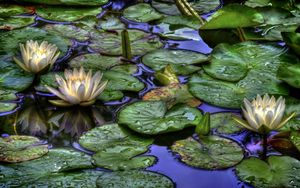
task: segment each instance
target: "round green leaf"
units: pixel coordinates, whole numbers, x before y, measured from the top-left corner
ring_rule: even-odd
[[[82,29],[73,25],[52,24],[46,24],[48,25],[43,26],[44,31],[45,30],[51,34],[60,36],[66,38],[71,39],[75,39],[80,41],[84,41],[88,40],[90,35],[89,31]]]
[[[22,6],[16,5],[5,5],[1,4],[0,7],[0,18],[2,18],[7,17],[14,16],[25,13],[32,13],[33,11],[33,10]]]
[[[131,75],[132,74],[136,73],[138,71],[138,67],[136,65],[132,64],[122,64],[124,65],[120,64],[122,65],[118,65],[111,68],[110,70],[122,73]]]
[[[172,27],[178,28],[187,27],[194,29],[199,29],[201,24],[201,22],[196,18],[192,16],[185,16],[181,15],[179,16],[168,16],[159,21],[161,22],[159,23],[163,23],[168,24]]]
[[[183,25],[179,25],[173,26],[169,24],[163,23],[161,23],[157,25],[158,29],[159,29],[158,32],[160,35],[160,36],[168,39],[177,40],[191,40],[198,41],[202,40],[197,30],[193,29]]]
[[[129,171],[124,171],[108,173],[101,176],[97,179],[97,187],[104,187],[117,188],[121,187],[140,188],[140,187],[147,188],[170,188],[174,187],[174,186],[171,180],[164,176],[163,175],[148,171],[142,171],[133,170]]]
[[[138,22],[147,22],[155,20],[161,19],[163,16],[150,6],[150,4],[142,3],[140,3],[129,7],[124,10],[123,14],[126,19]]]
[[[0,102],[0,113],[1,113],[14,110],[17,106],[17,104],[15,103]]]
[[[107,0],[16,0],[20,2],[36,3],[40,4],[55,5],[72,5],[81,6],[79,5],[86,6],[99,6],[107,3],[109,1]]]
[[[197,71],[201,69],[194,64],[199,64],[204,62],[208,60],[207,56],[200,53],[184,50],[173,50],[163,49],[159,49],[151,52],[142,57],[142,62],[146,65],[157,71],[164,69],[167,65],[171,65],[175,73],[184,75],[192,73]]]
[[[241,132],[243,129],[237,122],[233,120],[233,116],[237,116],[231,113],[215,113],[217,114],[212,114],[210,117],[210,122],[211,128],[216,129],[217,132],[221,134],[235,134]]]
[[[208,137],[200,137],[199,141],[194,139],[190,137],[184,140],[180,140],[175,142],[173,146],[171,146],[172,151],[178,153],[180,156],[182,161],[188,165],[201,168],[208,169],[219,169],[228,168],[235,165],[240,162],[243,158],[243,149],[235,142],[231,140],[224,138],[216,136],[210,136]]]
[[[183,129],[186,127],[195,125],[198,123],[202,116],[201,112],[197,109],[181,105],[177,105],[168,110],[165,102],[159,101],[142,101],[140,102],[136,102],[125,107],[119,112],[118,121],[119,124],[124,124],[133,130],[140,133],[146,134],[153,135],[170,132],[178,131]]]
[[[117,55],[121,56],[122,54],[121,36],[121,32],[122,31],[118,30],[115,32],[106,32],[102,30],[98,30],[100,31],[94,32],[92,34],[90,47],[94,50],[101,53],[112,55]],[[142,55],[150,51],[154,50],[163,46],[163,45],[160,41],[158,36],[141,31],[137,30],[128,30],[131,47],[132,54],[135,55]]]
[[[3,19],[0,18],[0,30],[13,30],[19,28],[24,27],[28,25],[33,24],[35,21],[35,17],[15,16],[13,17],[11,17]]]
[[[26,161],[34,159],[39,158],[44,155],[48,152],[48,145],[45,144],[37,138],[35,138],[37,137],[12,135],[12,136],[7,137],[3,138],[0,137],[0,161],[8,162],[12,163]]]
[[[56,45],[61,53],[61,55],[63,55],[67,52],[68,48],[72,44],[70,40],[54,35],[51,34],[41,29],[29,27],[21,29],[1,33],[0,38],[0,54],[4,53],[15,53],[20,51],[19,43],[24,43],[29,40],[35,40],[40,42],[44,41],[48,41],[48,42]]]
[[[67,22],[72,22],[83,18],[88,16],[92,16],[96,17],[96,15],[100,13],[103,10],[100,8],[85,8],[87,7],[76,8],[68,7],[50,6],[48,7],[37,7],[36,9],[36,13],[40,16],[48,20],[60,21]]]
[[[236,172],[238,176],[241,180],[246,182],[256,187],[263,188],[272,188],[277,187],[288,188],[292,188],[300,186],[300,181],[299,177],[300,171],[300,162],[293,158],[286,156],[269,156],[265,162],[257,158],[252,158],[244,160],[236,167]]]
[[[299,130],[297,131],[292,131],[290,137],[291,142],[295,145],[298,150],[300,151],[300,135]]]
[[[6,101],[15,100],[19,98],[16,96],[17,91],[5,89],[1,90],[0,88],[0,100]]]
[[[112,14],[108,14],[103,17],[101,17],[101,20],[98,25],[99,28],[105,30],[122,30],[126,28],[124,23],[122,23],[120,19],[116,15]]]
[[[250,27],[259,25],[263,23],[264,23],[264,17],[259,12],[252,8],[243,5],[235,4],[229,4],[220,9],[216,12],[210,17],[209,18],[206,23],[203,24],[200,29],[204,30],[209,29],[225,29],[243,27]],[[238,18],[240,19],[235,19]]]
[[[295,51],[299,56],[300,54],[300,33],[292,32],[283,32],[282,35],[283,39],[289,47]]]
[[[120,57],[117,57],[105,56],[98,54],[85,54],[76,57],[69,62],[70,67],[75,68],[84,67],[86,71],[87,70],[91,69],[96,71],[101,70],[107,70],[114,66],[119,65],[123,63],[120,59]]]
[[[152,3],[152,7],[154,7],[158,12],[169,15],[181,15],[181,14],[177,7],[175,3],[167,3],[161,2],[158,0],[153,0]]]
[[[298,63],[290,65],[286,65],[280,66],[277,73],[277,77],[281,80],[282,80],[292,86],[298,88],[300,88],[300,64],[298,61]]]

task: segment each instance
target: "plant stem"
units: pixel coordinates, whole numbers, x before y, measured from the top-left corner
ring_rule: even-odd
[[[262,136],[262,141],[263,149],[261,157],[262,160],[266,160],[267,156],[267,151],[268,147],[267,138],[268,134],[267,133],[263,133]]]

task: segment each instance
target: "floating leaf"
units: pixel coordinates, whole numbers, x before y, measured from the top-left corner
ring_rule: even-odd
[[[37,138],[36,137],[28,136],[24,136],[12,135],[12,136],[1,138],[0,136],[0,161],[8,162],[12,163],[26,161],[42,157],[44,155],[48,152],[48,145],[45,144]]]
[[[299,130],[297,131],[292,131],[290,137],[291,142],[295,145],[293,146],[297,146],[296,147],[300,152],[300,135]]]
[[[83,18],[88,16],[92,16],[96,17],[97,14],[101,13],[102,9],[97,7],[98,8],[82,8],[84,7],[79,8],[65,7],[53,6],[50,6],[46,7],[36,7],[36,13],[40,16],[48,20],[60,21],[67,22],[72,22]]]
[[[199,141],[194,139],[190,137],[184,140],[180,140],[175,142],[173,146],[171,146],[172,151],[177,153],[181,156],[181,160],[188,165],[195,167],[207,169],[219,169],[228,168],[235,165],[240,162],[243,158],[243,149],[235,142],[231,140],[224,138],[216,136],[210,136],[208,137],[201,137]]]
[[[191,95],[188,90],[187,85],[183,85],[176,83],[159,88],[155,89],[154,89],[150,91],[143,96],[143,100],[148,101],[157,101],[162,100],[160,101],[165,101],[169,107],[174,105],[178,103],[183,103],[188,105],[192,107],[196,107],[200,105],[201,101],[198,100]]]
[[[119,65],[115,66],[110,69],[112,71],[114,71],[122,73],[131,75],[132,74],[136,73],[138,71],[138,67],[136,65],[132,64],[122,64],[124,65]]]
[[[181,15],[181,14],[176,5],[174,2],[170,3],[160,2],[162,1],[157,0],[153,0],[152,3],[152,7],[154,7],[158,12],[169,15]]]
[[[168,24],[171,26],[169,27],[177,28],[188,27],[194,29],[199,29],[201,25],[201,23],[198,19],[191,16],[170,16],[166,17],[161,20],[160,19],[160,23]]]
[[[81,6],[79,5],[88,6],[99,6],[107,3],[109,1],[107,0],[41,0],[18,0],[16,1],[22,2],[35,3],[51,5],[72,5]]]
[[[281,80],[285,82],[294,87],[299,88],[300,88],[300,62],[294,61],[298,63],[288,65],[284,65],[280,66],[277,72],[277,77]]]
[[[257,26],[263,23],[264,23],[264,17],[259,12],[252,8],[243,5],[235,4],[230,4],[225,6],[217,11],[210,17],[209,18],[206,23],[202,25],[200,29],[202,30],[213,29],[225,29],[243,27],[248,27]],[[235,18],[240,18],[238,19]]]
[[[241,132],[243,129],[237,122],[233,120],[233,116],[237,116],[231,113],[217,113],[211,115],[211,128],[217,129],[216,130],[217,132],[221,134],[235,134]]]
[[[114,172],[105,174],[101,176],[97,179],[97,187],[108,187],[113,188],[126,187],[139,188],[137,187],[150,188],[170,188],[174,187],[172,181],[168,178],[160,174],[148,171],[144,171],[130,170],[132,171]]]
[[[85,134],[79,139],[79,143],[85,148],[97,152],[97,153],[93,155],[93,160],[95,165],[113,170],[121,170],[130,169],[145,168],[153,164],[155,160],[155,157],[150,156],[134,157],[147,151],[149,146],[153,143],[153,139],[142,138],[137,136],[133,135],[133,133],[121,127],[117,124],[108,124],[100,127],[95,128],[89,131]]]
[[[286,156],[269,156],[265,162],[257,158],[252,158],[244,160],[236,167],[236,172],[238,176],[241,180],[246,182],[256,187],[265,188],[283,187],[287,188],[298,187],[300,184],[299,174],[300,172],[300,162],[293,158]]]
[[[2,5],[1,3],[0,8],[0,18],[8,17],[26,13],[33,13],[33,10],[31,8],[22,6],[14,5]]]
[[[300,55],[300,33],[292,32],[283,32],[282,34],[281,32],[284,41],[285,41],[288,46],[292,49],[299,55]]]
[[[0,30],[11,30],[27,26],[28,25],[33,24],[35,21],[35,17],[16,16],[15,16],[13,17],[12,17],[1,19],[0,17]]]
[[[119,124],[125,124],[131,129],[137,132],[145,134],[153,135],[177,131],[181,130],[189,126],[194,126],[198,123],[202,116],[200,111],[197,109],[181,105],[174,106],[169,110],[167,110],[167,106],[165,102],[161,101],[143,101],[139,102],[136,102],[125,107],[119,112],[118,121]]]
[[[53,180],[54,182],[56,177],[59,183],[66,175],[72,175],[72,173],[68,174],[64,174],[59,172],[65,172],[74,170],[78,169],[91,168],[92,166],[90,161],[91,157],[83,153],[78,152],[74,150],[66,149],[51,149],[47,154],[42,157],[38,159],[33,160],[9,165],[0,165],[0,181],[1,185],[5,185],[9,187],[13,186],[18,187],[22,186],[26,187],[34,185],[36,182],[39,186],[44,184],[53,185]],[[100,175],[100,174],[96,172],[94,173]],[[57,184],[54,186],[57,187]],[[79,180],[82,181],[82,179]]]
[[[158,31],[157,31],[160,35],[161,36],[168,39],[177,40],[191,40],[198,41],[202,40],[198,33],[198,31],[194,29],[188,27],[182,26],[175,26],[173,27],[172,25],[164,23],[160,23],[162,24],[157,25],[158,29]]]
[[[1,113],[14,110],[17,106],[17,104],[15,103],[10,103],[4,102],[6,103],[0,102],[0,113]]]
[[[20,51],[19,45],[20,43],[24,43],[29,40],[35,40],[39,42],[45,41],[49,41],[48,42],[56,45],[60,51],[63,56],[67,51],[69,46],[71,46],[71,41],[55,35],[53,35],[41,29],[28,27],[22,29],[5,32],[1,33],[0,38],[0,54],[3,53],[15,53]]]
[[[142,3],[140,3],[129,7],[125,9],[123,14],[126,19],[138,22],[147,22],[155,20],[161,19],[163,16],[150,6],[150,4]]]
[[[142,62],[156,71],[162,70],[164,68],[168,65],[171,65],[176,74],[181,74],[185,75],[190,74],[199,70],[200,70],[200,67],[195,66],[195,64],[200,64],[208,60],[207,56],[200,53],[184,50],[174,50],[162,49],[158,49],[147,54],[142,58]]]
[[[73,25],[52,24],[51,24],[48,24],[42,27],[42,28],[51,34],[60,36],[66,38],[71,39],[75,39],[80,41],[84,41],[88,40],[90,36],[90,32],[80,28]]]
[[[108,14],[103,17],[101,17],[101,20],[98,25],[99,28],[105,30],[121,30],[126,29],[125,24],[121,22],[121,20],[116,15],[112,14]]]
[[[118,30],[114,32],[108,32],[101,30],[92,33],[92,35],[90,47],[96,51],[105,54],[113,55],[117,55],[121,56],[122,54],[121,37],[121,32],[122,31]],[[133,55],[142,55],[148,52],[156,49],[162,47],[162,43],[160,41],[158,36],[140,31],[138,30],[128,30],[129,36],[131,43],[132,56]]]

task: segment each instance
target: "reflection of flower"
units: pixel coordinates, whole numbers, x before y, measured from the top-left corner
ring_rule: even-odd
[[[72,71],[66,69],[64,75],[66,79],[56,74],[56,80],[59,86],[59,91],[53,88],[48,86],[46,86],[48,90],[63,100],[51,100],[49,101],[55,105],[62,106],[69,106],[78,104],[82,106],[86,106],[90,105],[94,103],[96,99],[95,99],[104,89],[107,83],[107,81],[101,83],[102,74],[98,71],[92,76],[91,69],[87,74],[81,66],[80,70],[75,69]]]
[[[39,45],[37,41],[35,41],[29,40],[31,41],[27,41],[25,45],[21,44],[20,45],[22,60],[22,61],[14,57],[14,61],[23,69],[28,72],[34,73],[38,73],[46,69],[47,69],[51,68],[54,63],[57,59],[59,55],[59,52],[57,52],[57,48],[54,44],[50,44],[46,41],[44,41]]]
[[[235,117],[234,119],[243,126],[248,129],[256,132],[260,132],[263,133],[267,131],[279,129],[280,128],[292,118],[295,114],[296,113],[293,113],[284,119],[283,119],[285,108],[285,100],[281,96],[277,101],[273,95],[270,99],[267,93],[262,99],[261,96],[257,95],[257,98],[250,102],[246,99],[244,99],[244,108],[242,108],[244,117],[248,121],[246,122],[239,118]]]

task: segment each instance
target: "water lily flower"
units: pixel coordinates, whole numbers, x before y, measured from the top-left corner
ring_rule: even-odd
[[[276,100],[274,96],[270,98],[268,94],[266,94],[262,97],[258,95],[251,103],[246,99],[244,99],[244,107],[242,107],[243,114],[247,122],[237,117],[233,119],[246,128],[252,131],[262,133],[266,133],[270,131],[279,129],[289,121],[293,116],[294,118],[295,113],[293,113],[288,116],[284,118],[285,104],[285,99],[281,97]]]
[[[47,41],[43,41],[40,45],[37,41],[28,40],[24,46],[24,44],[20,44],[21,54],[22,60],[20,60],[14,57],[14,61],[23,69],[28,72],[35,73],[35,74],[47,69],[50,69],[57,59],[60,53],[56,51],[58,50],[57,49],[56,45],[48,43]]]
[[[91,69],[87,74],[81,66],[80,70],[75,69],[73,70],[65,70],[64,75],[65,79],[57,74],[56,76],[56,80],[59,86],[58,90],[48,86],[46,86],[49,91],[57,96],[63,100],[48,100],[53,104],[59,106],[70,106],[74,105],[87,106],[92,104],[96,101],[96,97],[104,90],[107,84],[107,81],[101,83],[102,76],[103,74],[98,71],[92,77],[92,73]]]

